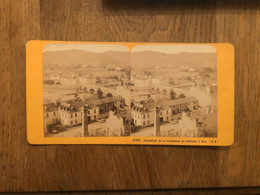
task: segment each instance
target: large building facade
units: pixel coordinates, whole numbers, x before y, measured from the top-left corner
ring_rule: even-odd
[[[109,113],[109,117],[106,121],[106,135],[109,136],[120,136],[124,135],[125,129],[123,118],[121,116],[117,116],[117,115],[112,112],[114,111],[110,111]]]
[[[160,106],[154,102],[147,102],[137,103],[132,107],[131,114],[135,125],[143,127],[153,125],[154,123],[155,112],[155,108],[158,107],[160,120],[161,122],[168,121],[172,120],[174,116],[175,115],[182,112],[183,111],[190,111],[195,110],[199,107],[197,98],[189,97],[187,98],[182,98],[161,102]]]
[[[57,107],[56,103],[47,103],[49,104],[44,104],[44,132],[47,132],[47,130],[50,125],[58,123],[60,120],[59,114],[58,111],[58,105]]]
[[[44,105],[44,125],[45,133],[52,125],[59,124],[65,126],[73,126],[80,125],[82,124],[83,116],[83,108],[85,104],[84,102],[78,101],[71,101],[69,102],[62,102],[58,105],[55,103],[51,103]],[[89,121],[93,121],[99,118],[99,108],[96,106],[90,106],[88,105],[87,115]]]
[[[107,97],[100,99],[93,100],[87,101],[87,103],[88,105],[98,107],[99,111],[99,114],[107,113],[111,110],[116,109],[120,109],[125,107],[125,99],[121,96],[114,96],[112,97]]]

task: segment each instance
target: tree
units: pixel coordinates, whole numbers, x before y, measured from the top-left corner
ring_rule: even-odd
[[[80,98],[77,92],[76,94],[75,92],[74,96],[76,101],[80,100]]]
[[[92,94],[94,94],[94,89],[92,88],[88,91]]]
[[[113,95],[111,93],[107,93],[106,97],[113,97]]]
[[[187,97],[183,94],[180,94],[179,97],[181,98],[185,98]]]
[[[175,99],[176,98],[176,94],[171,88],[170,92],[170,96],[171,100]]]
[[[149,93],[147,96],[148,101],[152,101],[152,97]]]
[[[103,98],[103,92],[99,87],[97,90],[97,94],[99,99]]]

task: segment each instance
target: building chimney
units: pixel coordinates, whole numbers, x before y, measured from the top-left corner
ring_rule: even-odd
[[[160,136],[160,109],[157,105],[154,112],[154,136]]]
[[[86,137],[88,136],[88,105],[85,105],[83,109],[83,120],[82,124],[83,128],[83,136]]]

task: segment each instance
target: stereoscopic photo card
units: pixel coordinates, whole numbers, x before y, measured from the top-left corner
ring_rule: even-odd
[[[234,134],[234,49],[231,44],[223,43],[188,44],[162,43],[83,42],[41,41],[29,41],[26,47],[26,81],[27,117],[27,134],[28,142],[32,144],[111,144],[144,145],[185,145],[226,146],[233,144]]]

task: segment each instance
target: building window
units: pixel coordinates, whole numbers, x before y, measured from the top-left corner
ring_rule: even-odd
[[[168,114],[168,109],[166,112],[167,116]]]
[[[75,113],[75,117],[77,117],[77,113]]]
[[[135,124],[137,124],[137,120],[135,120]]]
[[[94,119],[96,119],[96,115],[94,115]]]
[[[147,125],[146,124],[144,120],[143,125]]]
[[[75,124],[77,124],[77,120],[75,120]]]
[[[71,121],[71,125],[73,125],[73,121]]]
[[[161,117],[162,116],[162,112],[160,112]]]
[[[143,115],[143,119],[145,119],[145,115]]]
[[[53,115],[56,116],[56,112],[53,112]]]
[[[88,111],[88,116],[90,113],[90,111]]]
[[[53,122],[55,122],[55,119],[53,119]]]
[[[73,114],[71,114],[71,118],[73,118]]]
[[[169,117],[168,119],[168,115],[166,119],[168,122]]]
[[[94,113],[96,113],[96,110],[94,110]]]
[[[48,112],[46,115],[47,119],[49,116]]]
[[[151,117],[149,116],[151,115],[147,114],[147,118]]]
[[[147,124],[150,124],[150,121],[148,119]]]

